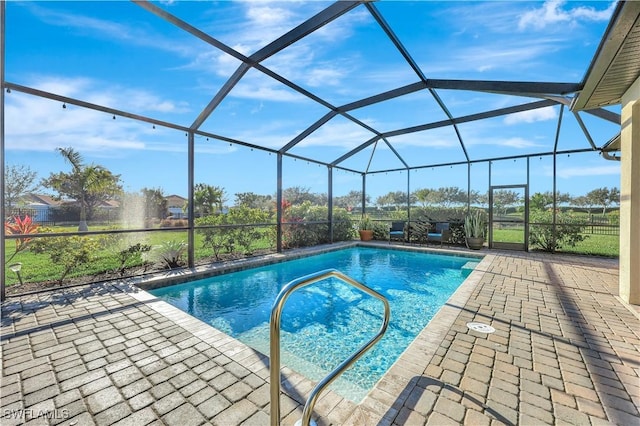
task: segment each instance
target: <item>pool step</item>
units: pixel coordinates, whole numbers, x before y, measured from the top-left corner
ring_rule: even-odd
[[[473,261],[469,261],[462,266],[461,271],[461,275],[465,278],[469,276],[472,271],[478,266],[480,262]]]

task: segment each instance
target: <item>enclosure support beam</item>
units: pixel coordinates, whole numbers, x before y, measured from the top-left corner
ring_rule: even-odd
[[[488,203],[489,221],[492,222],[493,204],[493,195],[491,190],[492,184],[492,161],[489,161],[488,164]],[[489,248],[493,248],[492,241],[493,243],[493,227],[489,223],[488,230],[488,239],[489,237],[488,244]]]
[[[411,235],[411,225],[410,227],[411,219],[411,185],[410,180],[411,170],[407,169],[407,196],[406,200],[407,204],[407,236],[406,234],[407,241],[410,241]]]
[[[640,78],[638,78],[622,98],[621,149],[620,217],[619,295],[626,302],[631,304],[640,305],[640,253],[640,191]]]
[[[334,229],[333,216],[333,168],[329,166],[327,167],[328,174],[328,184],[327,182],[328,188],[328,211],[329,233],[329,242],[332,243],[334,242],[333,233]]]
[[[189,268],[193,268],[195,264],[195,218],[194,211],[195,213],[194,198],[194,183],[195,147],[195,134],[192,132],[188,132],[188,264]]]
[[[467,214],[470,214],[471,196],[471,163],[467,161]]]
[[[282,221],[283,217],[282,206],[282,167],[283,154],[278,152],[277,157],[277,182],[276,205],[276,250],[278,253],[282,252]]]
[[[366,211],[366,177],[366,173],[362,173],[362,195],[361,199],[362,211],[362,215],[364,215]]]
[[[1,84],[0,89],[0,172],[3,177],[2,181],[4,182],[5,162],[5,158],[4,154],[5,150],[5,88],[5,33],[6,29],[5,22],[6,1],[0,2],[0,80]],[[0,231],[0,264],[5,265],[5,232],[4,225]],[[0,301],[5,301],[5,269],[4,267],[0,278]],[[0,208],[1,216],[4,220],[5,216],[4,201],[4,189],[0,189]]]
[[[529,216],[530,209],[529,205],[530,196],[528,174],[527,170],[527,184],[525,188],[524,201],[525,211],[524,218],[524,249],[527,253],[529,250],[529,246],[530,214]],[[527,165],[529,161],[527,158]]]

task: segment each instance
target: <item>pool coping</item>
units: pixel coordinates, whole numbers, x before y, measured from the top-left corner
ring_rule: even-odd
[[[496,255],[481,252],[405,245],[390,243],[353,241],[322,246],[295,250],[281,254],[272,254],[253,259],[244,259],[223,264],[202,266],[186,270],[170,271],[163,275],[122,281],[117,286],[122,291],[164,316],[257,375],[269,382],[269,357],[227,334],[156,297],[147,291],[184,282],[267,265],[352,247],[369,247],[478,258],[480,262],[374,386],[359,404],[340,396],[329,388],[323,392],[314,409],[314,414],[337,424],[360,424],[363,416],[370,412],[376,417],[392,419],[416,385],[411,383],[415,376],[423,374],[436,351],[440,346],[458,314],[460,306],[464,305]],[[306,397],[316,383],[284,365],[281,370],[281,391],[303,406],[306,401]]]

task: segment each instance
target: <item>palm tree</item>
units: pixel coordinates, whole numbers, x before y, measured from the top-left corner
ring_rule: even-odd
[[[78,201],[80,205],[80,218],[78,231],[88,231],[87,218],[87,211],[91,209],[101,201],[107,199],[123,190],[119,184],[119,175],[115,175],[102,166],[92,164],[88,165],[84,164],[80,153],[70,147],[68,148],[57,148],[57,150],[72,167],[72,173],[65,173],[51,174],[49,178],[42,181],[44,186],[53,188],[62,195],[66,195]]]
[[[212,186],[203,183],[199,183],[194,186],[194,205],[196,209],[202,216],[206,216],[218,212],[222,210],[225,199],[224,189],[216,186]]]

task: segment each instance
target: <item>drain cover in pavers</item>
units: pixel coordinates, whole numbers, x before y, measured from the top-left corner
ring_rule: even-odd
[[[470,322],[465,325],[471,330],[476,331],[483,333],[494,333],[495,329],[491,326],[483,323],[475,322]]]

